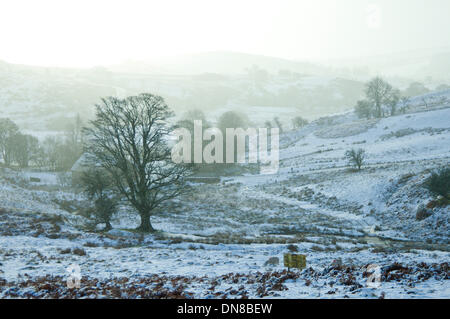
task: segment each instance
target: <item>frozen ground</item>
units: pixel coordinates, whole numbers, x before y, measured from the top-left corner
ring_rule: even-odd
[[[348,245],[341,251],[314,251],[309,244],[298,244],[297,248],[308,256],[308,269],[288,272],[281,266],[264,266],[264,262],[271,256],[281,256],[287,245],[267,244],[238,245],[228,244],[215,245],[155,242],[148,241],[136,247],[120,248],[108,247],[85,247],[81,249],[82,253],[75,253],[73,248],[79,246],[75,240],[35,238],[25,236],[1,237],[2,269],[2,281],[1,292],[3,297],[172,297],[180,296],[199,298],[258,298],[262,297],[295,298],[311,297],[334,298],[359,297],[380,298],[428,298],[433,297],[450,298],[450,284],[448,273],[448,253],[416,250],[406,253],[379,253],[364,249],[351,252],[358,245]],[[73,264],[79,265],[82,277],[80,289],[67,289],[66,284],[69,274],[67,268]],[[368,287],[368,265],[376,264],[379,268],[381,281],[377,287]]]
[[[58,177],[50,174],[17,173],[3,169],[0,178],[0,296],[4,298],[65,297],[90,298],[96,297],[151,298],[250,298],[254,297],[275,298],[450,298],[449,267],[449,206],[436,205],[436,197],[423,187],[423,183],[433,169],[448,165],[450,156],[450,107],[430,111],[407,114],[375,121],[361,121],[339,116],[326,125],[319,120],[301,130],[283,135],[280,168],[278,175],[252,175],[223,178],[220,184],[194,184],[192,193],[169,203],[158,211],[151,221],[160,232],[152,235],[143,235],[132,231],[139,223],[139,217],[125,206],[112,220],[114,229],[107,233],[94,231],[83,211],[83,197],[67,187],[58,187]],[[368,155],[367,163],[359,173],[349,168],[343,157],[346,150],[353,147],[363,147]],[[283,265],[283,253],[296,252],[307,255],[307,269],[288,271]],[[70,275],[66,268],[72,265],[79,265],[81,278],[80,288],[67,289],[66,282]],[[422,220],[415,219],[419,205],[427,206],[430,216]],[[380,274],[379,287],[367,283],[373,268]],[[28,183],[29,176],[41,177],[41,183]]]

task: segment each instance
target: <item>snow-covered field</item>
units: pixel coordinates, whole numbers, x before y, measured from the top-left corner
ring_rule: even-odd
[[[370,121],[355,120],[351,115],[337,116],[328,123],[317,121],[298,131],[287,133],[281,137],[280,169],[277,175],[248,175],[222,178],[221,184],[193,184],[192,193],[174,200],[163,207],[151,219],[158,233],[145,235],[132,231],[139,223],[139,217],[125,206],[112,220],[113,230],[105,234],[89,228],[89,221],[82,213],[83,197],[67,187],[58,190],[56,176],[41,174],[42,183],[30,183],[26,180],[34,174],[2,170],[0,176],[0,297],[53,298],[65,297],[160,298],[258,298],[450,298],[449,263],[450,251],[450,227],[449,206],[435,205],[436,196],[428,192],[422,184],[435,168],[450,165],[450,108],[443,107],[437,109]],[[367,151],[367,162],[359,172],[351,170],[344,159],[345,150],[362,147]],[[307,267],[302,270],[288,270],[283,265],[283,255],[289,251],[306,255]],[[67,267],[79,265],[81,279],[80,288],[67,289],[67,280],[71,278]],[[420,205],[427,207],[430,216],[422,220],[415,219],[417,210]],[[380,282],[368,283],[374,269],[378,271]]]

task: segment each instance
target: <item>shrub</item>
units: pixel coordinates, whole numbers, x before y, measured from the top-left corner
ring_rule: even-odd
[[[426,182],[425,185],[428,190],[437,195],[440,195],[448,199],[450,198],[450,168],[442,168],[437,171],[433,172]]]
[[[64,249],[60,250],[60,253],[63,254],[70,254],[71,253],[71,249],[69,248]]]
[[[311,245],[311,250],[316,251],[324,251],[324,249],[322,247],[317,245],[313,245],[312,247]]]
[[[87,242],[83,245],[86,247],[98,247],[99,245],[97,243],[93,242]]]
[[[268,259],[264,264],[264,266],[277,266],[279,263],[279,258],[277,257],[272,257]]]
[[[74,248],[73,250],[72,248],[72,253],[79,256],[84,256],[86,255],[86,251],[84,249],[80,248]]]
[[[425,207],[421,206],[420,205],[416,212],[416,220],[420,221],[425,219],[431,216],[431,212],[426,209]]]

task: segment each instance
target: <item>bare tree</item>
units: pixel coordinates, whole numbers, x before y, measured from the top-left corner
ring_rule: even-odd
[[[2,156],[5,165],[8,166],[10,165],[13,159],[13,144],[14,146],[13,140],[15,136],[19,133],[19,128],[14,122],[7,118],[2,118],[4,119],[0,119],[0,152]]]
[[[371,115],[372,115],[372,111],[370,103],[366,100],[360,100],[357,103],[356,107],[355,105],[355,112],[359,119],[360,118],[365,118],[370,119]]]
[[[429,107],[429,102],[427,97],[425,96],[421,98],[423,99],[422,100],[423,104],[427,110]]]
[[[248,117],[244,114],[233,111],[227,111],[220,116],[218,120],[218,128],[223,132],[221,133],[225,134],[227,128],[244,128],[244,129],[248,128],[249,122],[249,121]]]
[[[398,89],[395,89],[391,90],[390,94],[387,100],[387,104],[389,108],[390,114],[390,116],[394,116],[397,112],[398,105],[400,101],[400,92]]]
[[[66,144],[70,145],[71,148],[73,148],[73,152],[78,154],[77,155],[77,159],[82,153],[83,139],[83,133],[82,129],[83,127],[83,123],[79,114],[78,113],[76,117],[75,118],[73,123],[71,123],[66,127],[65,131],[65,136]]]
[[[367,84],[366,88],[366,92],[367,100],[372,104],[374,116],[377,118],[381,118],[383,115],[383,111],[382,109],[383,105],[390,103],[392,96],[393,87],[388,83],[379,77],[376,77]]]
[[[150,221],[150,217],[155,208],[162,203],[175,197],[185,190],[182,183],[187,171],[186,166],[174,164],[171,159],[171,151],[166,141],[171,129],[166,121],[172,114],[162,97],[149,94],[142,94],[137,96],[131,96],[125,99],[120,99],[112,97],[102,99],[102,103],[96,106],[96,119],[90,122],[91,126],[85,130],[88,141],[87,150],[98,159],[100,165],[111,175],[118,190],[137,211],[141,217],[141,224],[138,229],[144,232],[154,231]]]
[[[39,147],[39,143],[37,138],[33,136],[19,133],[18,133],[11,137],[12,147],[11,145],[12,152],[12,156],[15,162],[22,168],[28,167],[30,160],[34,160],[36,159]]]
[[[81,183],[83,187],[83,190],[87,197],[94,202],[94,207],[95,209],[94,214],[98,222],[105,223],[106,226],[104,230],[107,231],[112,229],[110,221],[113,214],[116,212],[119,200],[114,191],[114,185],[113,180],[110,175],[106,172],[97,168],[89,168],[81,177]]]
[[[400,112],[404,115],[409,107],[409,105],[411,100],[409,96],[402,96],[401,99],[401,105]]]
[[[74,164],[82,154],[82,147],[77,143],[73,143],[71,138],[67,136],[59,135],[53,136],[47,136],[43,142],[41,146],[40,154],[41,158],[37,161],[44,164],[49,167],[49,169],[56,171],[62,171],[69,170]]]
[[[60,165],[59,163],[61,162],[59,149],[60,149],[62,144],[63,144],[61,136],[47,136],[42,143],[41,148],[41,159],[39,160],[43,165],[41,166],[47,166],[51,170],[56,171]]]
[[[279,129],[280,134],[284,133],[283,132],[283,129],[282,124],[278,117],[274,117],[274,122]]]
[[[300,116],[296,116],[293,120],[292,118],[292,125],[294,129],[298,129],[303,127],[308,124],[308,120],[305,119]]]
[[[350,165],[357,167],[358,171],[359,169],[360,171],[366,157],[366,154],[364,149],[358,148],[360,149],[352,149],[345,152],[345,156],[347,159]]]

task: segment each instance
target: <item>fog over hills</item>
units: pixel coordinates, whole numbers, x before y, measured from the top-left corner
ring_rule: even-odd
[[[236,74],[243,74],[247,68],[255,65],[272,73],[276,73],[282,70],[288,70],[295,72],[319,75],[327,72],[327,68],[323,67],[318,64],[309,63],[268,56],[235,52],[219,51],[213,52],[205,52],[193,54],[179,55],[162,58],[156,58],[143,61],[129,61],[116,65],[108,66],[108,69],[118,72],[139,73],[190,74],[188,75],[203,73]]]
[[[361,77],[378,74],[390,77],[397,77],[413,80],[426,80],[445,81],[450,79],[450,48],[442,48],[440,49],[428,49],[408,51],[379,55],[341,59],[321,59],[306,61],[299,61],[261,55],[224,51],[205,52],[193,54],[177,55],[161,58],[156,58],[145,60],[130,60],[117,64],[105,66],[111,71],[125,73],[160,74],[171,74],[188,75],[204,73],[235,74],[244,74],[245,70],[253,66],[257,66],[271,73],[287,70],[304,74],[315,75],[332,75],[352,77]]]
[[[357,67],[366,69],[370,74],[381,74],[386,76],[407,78],[415,80],[422,80],[449,81],[450,77],[450,47],[443,47],[435,49],[426,49],[405,51],[388,54],[368,56],[355,57],[344,59],[334,59],[322,61],[324,65],[331,66],[339,66],[343,68],[348,68]]]
[[[237,110],[251,114],[256,106],[259,110],[258,123],[270,120],[278,113],[281,119],[288,125],[292,116],[298,115],[312,119],[328,114],[352,109],[358,99],[362,96],[365,82],[375,75],[384,76],[403,91],[413,82],[419,81],[431,90],[441,85],[450,83],[447,79],[450,59],[448,51],[420,50],[409,54],[403,53],[348,60],[309,62],[296,61],[268,56],[222,51],[173,56],[145,61],[129,61],[114,65],[99,66],[92,68],[65,68],[19,65],[0,61],[0,99],[3,109],[3,114],[17,120],[19,125],[27,129],[37,129],[41,131],[62,129],[78,113],[87,119],[93,116],[94,106],[103,96],[122,96],[147,92],[162,95],[179,116],[187,110],[197,108],[203,110],[213,121],[225,110]],[[36,114],[34,120],[23,114]],[[42,118],[41,122],[36,122],[36,118]]]

